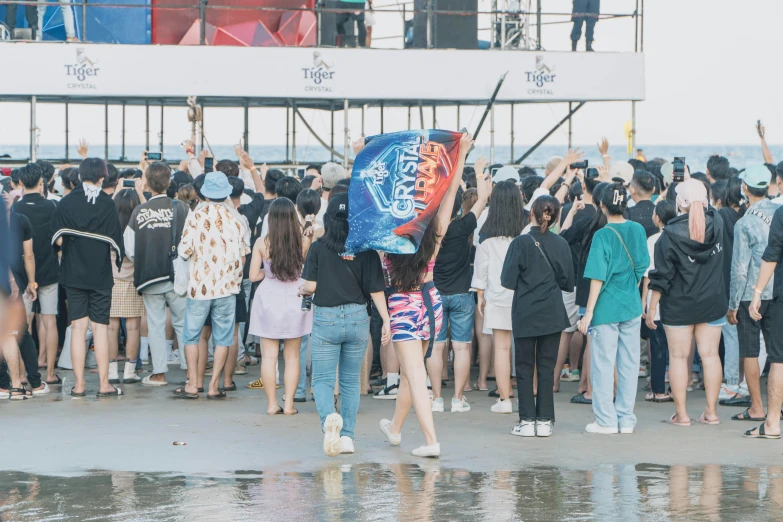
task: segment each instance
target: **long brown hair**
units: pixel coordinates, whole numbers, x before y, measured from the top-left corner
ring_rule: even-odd
[[[387,254],[391,284],[404,292],[420,284],[423,274],[427,272],[429,262],[432,258],[438,245],[438,221],[435,217],[429,224],[425,231],[418,249],[415,254]]]
[[[266,218],[269,223],[269,232],[265,239],[270,261],[271,269],[276,278],[285,282],[298,281],[305,261],[302,248],[302,228],[299,221],[294,204],[287,198],[276,198],[270,206]]]

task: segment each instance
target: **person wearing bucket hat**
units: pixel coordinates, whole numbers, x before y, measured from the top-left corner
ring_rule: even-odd
[[[758,278],[764,251],[767,246],[772,217],[779,206],[766,199],[770,180],[769,171],[763,164],[747,168],[740,176],[742,183],[742,192],[749,205],[744,215],[735,224],[729,298],[729,310],[727,316],[729,323],[737,327],[739,342],[739,355],[744,361],[744,369],[749,397],[741,396],[721,401],[722,405],[748,407],[743,413],[733,416],[733,420],[761,420],[765,417],[760,386],[760,372],[766,361],[766,348],[762,356],[760,334],[763,334],[766,345],[770,344],[772,333],[771,303],[773,296],[772,281],[763,288],[757,288],[752,285]],[[754,321],[750,316],[749,307],[755,293],[759,293],[761,298],[759,313],[762,317],[760,321]]]
[[[702,362],[707,407],[699,419],[702,424],[718,424],[717,404],[722,378],[721,364],[718,352],[722,328],[726,323],[728,300],[722,267],[724,260],[723,221],[709,205],[707,190],[704,184],[696,179],[688,179],[676,186],[676,203],[682,214],[669,221],[655,247],[655,269],[649,273],[649,288],[653,294],[647,312],[647,325],[652,330],[658,329],[654,319],[659,302],[661,322],[664,326],[670,351],[670,384],[677,411],[668,420],[674,426],[691,426],[691,421],[686,412],[686,390],[690,373],[688,366],[689,355],[695,338]]]
[[[388,312],[384,293],[385,285],[379,254],[373,250],[360,252],[351,258],[343,257],[348,230],[348,193],[332,196],[324,216],[325,234],[312,244],[308,252],[303,274],[304,282],[300,290],[301,295],[314,295],[315,312],[311,337],[313,392],[324,437],[324,450],[328,456],[354,452],[354,432],[360,397],[360,373],[369,338],[369,319],[366,306],[370,300],[374,303],[383,321],[382,342],[387,344],[391,338]],[[341,401],[340,413],[336,413],[334,399],[335,377],[338,372]]]
[[[251,252],[244,242],[243,228],[240,222],[223,202],[232,194],[232,187],[224,173],[216,171],[206,174],[200,192],[206,201],[187,216],[181,240],[176,251],[181,258],[190,260],[190,272],[186,295],[187,299],[183,335],[188,372],[188,382],[174,391],[175,398],[198,399],[198,343],[207,318],[211,313],[212,331],[215,342],[213,373],[207,396],[208,399],[224,399],[226,394],[218,388],[222,372],[233,340],[236,304],[236,295],[241,292],[243,259]]]

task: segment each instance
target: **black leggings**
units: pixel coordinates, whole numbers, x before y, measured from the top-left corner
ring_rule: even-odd
[[[553,387],[554,383],[554,369],[556,364],[561,335],[561,332],[535,337],[515,337],[515,363],[519,409],[519,417],[521,421],[538,421],[555,420]],[[534,365],[537,375],[537,392],[534,398],[533,379]]]
[[[660,321],[656,321],[657,330],[650,330],[649,343],[650,341],[651,363],[651,386],[653,393],[662,394],[666,393],[665,376],[669,353],[668,348],[668,344],[664,328]]]

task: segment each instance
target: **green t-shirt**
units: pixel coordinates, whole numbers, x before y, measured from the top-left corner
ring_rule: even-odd
[[[593,313],[592,325],[619,323],[639,317],[643,312],[639,288],[639,284],[650,262],[645,230],[640,224],[630,221],[609,224],[596,232],[593,238],[584,273],[584,279],[599,280],[604,282]],[[633,260],[632,264],[629,254]]]

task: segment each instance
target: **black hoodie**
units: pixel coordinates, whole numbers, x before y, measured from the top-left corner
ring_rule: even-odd
[[[705,212],[706,230],[704,243],[699,243],[689,238],[689,218],[687,214],[672,219],[664,229],[660,239],[656,242],[654,255],[655,269],[649,273],[649,289],[661,291],[660,311],[661,320],[664,325],[678,326],[699,324],[717,320],[726,315],[728,308],[728,298],[723,270],[723,257],[725,253],[723,241],[723,220],[710,209]]]

